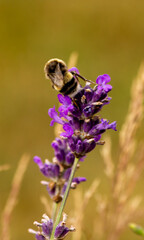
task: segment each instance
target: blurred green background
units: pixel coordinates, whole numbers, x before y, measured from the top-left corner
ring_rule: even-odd
[[[53,128],[49,126],[50,119],[47,113],[48,109],[54,105],[58,106],[57,93],[52,89],[48,80],[45,80],[43,69],[47,60],[54,57],[60,58],[67,62],[71,53],[76,50],[79,55],[77,67],[82,75],[94,81],[98,75],[106,73],[110,75],[112,79],[113,90],[110,95],[112,96],[111,104],[104,109],[102,114],[112,121],[117,120],[119,130],[125,118],[128,108],[130,97],[130,87],[133,79],[136,75],[140,64],[144,58],[144,0],[138,0],[104,1],[100,0],[80,1],[32,0],[18,1],[0,0],[0,112],[0,145],[1,149],[0,154],[0,165],[7,163],[11,165],[11,169],[6,172],[0,172],[0,213],[2,210],[10,189],[12,178],[19,160],[24,152],[31,154],[31,161],[25,176],[19,196],[19,201],[13,214],[11,225],[11,235],[13,240],[26,239],[34,239],[34,237],[27,233],[27,229],[32,226],[33,220],[40,220],[41,216],[44,212],[44,208],[40,202],[40,195],[46,192],[45,188],[39,184],[42,177],[32,159],[35,154],[44,158],[53,158],[53,151],[51,147],[51,142],[54,138]],[[99,147],[96,148],[82,165],[79,171],[79,175],[87,177],[88,182],[78,187],[85,189],[88,187],[96,176],[102,177],[101,191],[105,190],[107,187],[103,172],[103,163],[99,154]],[[118,133],[108,131],[113,141],[113,156],[117,155]],[[123,235],[123,239],[127,237],[137,239],[129,229]],[[144,132],[144,124],[138,134],[138,139],[142,139]],[[68,206],[72,205],[69,201]]]

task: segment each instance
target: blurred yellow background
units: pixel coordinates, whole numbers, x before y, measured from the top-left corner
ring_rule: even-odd
[[[57,92],[52,89],[48,80],[45,80],[43,68],[47,60],[54,57],[60,58],[67,62],[71,53],[75,50],[79,55],[77,67],[83,76],[94,81],[98,75],[106,73],[110,75],[112,80],[113,89],[110,95],[112,98],[111,104],[105,107],[101,115],[112,121],[116,120],[118,125],[119,130],[125,118],[128,108],[130,97],[130,88],[132,81],[136,75],[140,64],[144,59],[144,0],[126,0],[116,1],[112,0],[106,1],[97,0],[85,1],[81,0],[77,1],[31,0],[20,1],[0,0],[0,112],[0,165],[7,163],[11,166],[10,170],[0,173],[0,213],[1,213],[9,192],[13,175],[19,160],[24,152],[31,154],[31,160],[23,181],[17,205],[12,217],[11,226],[11,240],[28,239],[35,239],[26,230],[31,227],[34,220],[40,220],[41,216],[44,212],[44,208],[40,202],[40,194],[47,194],[45,187],[40,185],[40,180],[43,179],[32,159],[34,155],[51,159],[53,156],[53,151],[51,147],[51,143],[54,138],[54,128],[49,126],[50,119],[47,113],[49,108],[58,105],[57,96]],[[96,176],[102,177],[103,184],[101,191],[106,190],[106,180],[103,173],[103,163],[100,157],[99,150],[100,146],[93,151],[81,165],[78,175],[87,177],[87,183],[81,184],[80,188],[86,189]],[[118,134],[109,130],[109,133],[113,141],[113,155],[116,156],[117,152]],[[130,238],[137,239],[137,237],[128,229],[123,235],[122,239]],[[138,135],[139,140],[143,139],[144,130],[144,123]],[[70,201],[67,205],[67,214],[69,209],[72,203]],[[93,211],[90,210],[89,217],[88,222],[90,222],[90,218]],[[142,182],[138,187],[142,190]]]

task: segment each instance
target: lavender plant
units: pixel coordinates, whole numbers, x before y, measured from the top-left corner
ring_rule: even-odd
[[[112,129],[116,131],[116,122],[111,123],[107,120],[100,117],[99,113],[104,105],[108,105],[111,99],[107,94],[112,90],[112,86],[109,83],[111,79],[109,75],[105,74],[97,77],[95,86],[92,89],[88,82],[83,88],[81,85],[79,90],[73,97],[65,96],[58,94],[58,99],[61,104],[57,112],[54,107],[49,109],[48,113],[52,120],[50,124],[52,127],[55,122],[61,125],[63,130],[60,135],[51,143],[54,150],[54,157],[51,163],[47,160],[43,163],[40,157],[36,156],[34,157],[34,161],[38,166],[41,172],[48,180],[40,182],[46,186],[49,195],[53,202],[53,213],[50,219],[45,213],[40,223],[36,221],[34,223],[39,229],[36,231],[29,228],[29,232],[34,234],[37,240],[56,239],[62,239],[71,231],[75,231],[74,227],[67,228],[66,223],[66,216],[63,212],[64,208],[70,189],[74,189],[82,182],[86,181],[86,177],[73,177],[76,171],[80,162],[84,160],[88,153],[95,149],[96,145],[102,145],[105,143],[101,139],[103,133],[108,129]],[[70,68],[69,72],[80,72],[75,68]],[[63,213],[63,221],[60,220]]]

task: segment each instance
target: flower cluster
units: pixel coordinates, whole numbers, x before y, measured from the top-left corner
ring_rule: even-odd
[[[35,155],[34,159],[35,163],[39,166],[39,168],[43,175],[49,179],[49,181],[41,181],[42,184],[47,186],[47,190],[49,194],[53,201],[57,203],[61,201],[65,192],[67,185],[67,184],[71,171],[75,156],[74,155],[71,151],[68,145],[67,139],[63,139],[57,138],[53,141],[52,146],[53,147],[55,152],[55,156],[53,159],[53,163],[52,163],[47,160],[46,159],[44,164],[39,157]],[[74,177],[71,186],[74,189],[80,183],[87,180],[83,177]]]
[[[79,91],[71,98],[68,96],[64,96],[58,93],[58,99],[61,104],[59,108],[59,114],[56,112],[55,107],[49,109],[48,113],[52,120],[50,125],[52,126],[55,122],[61,124],[64,130],[61,134],[59,138],[57,138],[51,143],[54,150],[54,157],[52,163],[47,160],[43,163],[40,157],[36,156],[34,157],[34,161],[38,166],[41,172],[49,181],[41,181],[41,183],[47,187],[47,190],[51,198],[58,207],[58,203],[62,201],[56,220],[50,218],[44,213],[41,223],[35,221],[34,223],[38,228],[38,232],[29,228],[29,232],[34,233],[37,240],[47,240],[52,239],[61,240],[71,231],[76,230],[72,227],[70,228],[66,227],[66,215],[64,214],[63,220],[61,223],[60,220],[69,190],[71,188],[75,189],[78,184],[87,180],[83,177],[74,177],[75,170],[78,168],[78,162],[84,159],[88,152],[92,151],[96,146],[104,143],[101,139],[102,134],[108,129],[112,129],[116,131],[116,122],[109,123],[106,119],[101,118],[98,114],[102,108],[104,106],[109,103],[111,99],[108,95],[108,92],[112,90],[112,86],[108,84],[110,81],[109,75],[105,74],[97,78],[94,88],[91,88],[90,84],[86,84],[84,88],[80,87]],[[69,72],[80,74],[77,68],[71,68]]]
[[[94,149],[97,144],[103,144],[103,141],[100,140],[103,133],[108,129],[112,129],[116,131],[116,122],[109,123],[106,119],[101,118],[98,114],[102,107],[110,102],[111,98],[108,97],[108,93],[113,87],[107,83],[111,80],[110,79],[109,75],[105,74],[98,77],[96,81],[96,84],[93,89],[88,84],[77,93],[72,99],[68,96],[64,96],[60,94],[58,96],[58,101],[62,104],[59,108],[59,115],[56,111],[54,107],[48,110],[49,115],[52,119],[51,126],[56,122],[62,125],[65,132],[60,133],[62,134],[60,135],[68,140],[69,147],[74,155],[79,158],[86,155],[86,154]]]
[[[43,240],[50,239],[53,228],[53,220],[49,218],[46,214],[44,214],[42,219],[40,223],[36,221],[34,223],[38,228],[40,230],[36,231],[32,229],[29,229],[29,232],[35,235],[36,239],[39,240]],[[70,231],[74,231],[75,229],[75,228],[71,226],[70,228],[66,227],[66,219],[67,217],[65,213],[63,216],[63,220],[57,226],[55,232],[54,237],[56,240],[60,240],[64,238]]]

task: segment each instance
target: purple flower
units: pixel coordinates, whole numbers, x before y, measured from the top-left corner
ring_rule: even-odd
[[[63,130],[64,128],[65,132],[61,133],[61,136],[66,137],[72,136],[74,133],[74,131],[72,127],[69,123],[68,124],[67,122],[63,124]]]
[[[43,164],[41,160],[38,156],[35,156],[34,158],[34,162],[38,165],[40,170],[43,174],[45,176],[49,178],[56,179],[58,178],[60,173],[60,169],[58,164],[53,164],[47,161]]]
[[[30,229],[28,230],[30,234],[31,233],[35,235],[36,240],[46,240],[46,239],[43,234],[38,231],[32,230],[34,229]]]
[[[55,156],[58,162],[64,167],[71,167],[74,161],[75,157],[73,153],[71,151],[68,144],[68,140],[66,139],[64,139],[56,138],[55,141],[52,142],[52,147],[54,148]]]
[[[46,238],[42,235],[38,233],[36,233],[35,238],[36,236],[36,240],[45,240]]]
[[[56,227],[55,236],[54,234],[56,240],[57,239],[63,239],[65,236],[66,238],[66,236],[70,231],[74,231],[76,229],[72,228],[74,227],[68,228],[62,223],[61,223]]]
[[[106,83],[110,82],[111,79],[109,75],[108,74],[104,74],[99,76],[98,77],[96,81],[96,82],[98,85],[98,90],[103,90],[107,93],[108,92],[112,89],[112,86]]]
[[[49,237],[50,237],[52,232],[53,226],[53,221],[50,219],[45,221],[42,223],[42,229],[43,233]]]
[[[75,67],[70,68],[68,71],[70,72],[74,72],[78,74],[79,74],[79,70]]]
[[[82,182],[85,182],[86,180],[86,178],[84,177],[76,177],[74,178],[73,178],[72,182],[78,184]]]
[[[43,175],[48,178],[48,181],[41,181],[42,184],[46,186],[49,195],[53,201],[57,203],[61,201],[63,197],[71,171],[71,168],[73,164],[75,157],[74,153],[71,150],[68,143],[68,139],[66,139],[56,138],[52,143],[52,147],[54,148],[55,156],[52,163],[47,160],[46,159],[44,164],[38,156],[34,156],[34,161],[38,166]],[[79,181],[79,183],[81,182],[83,181]]]
[[[66,118],[69,116],[67,116],[69,111],[73,109],[72,101],[70,97],[61,95],[62,94],[58,94],[58,99],[59,101],[62,105],[59,107],[60,117],[64,117]]]
[[[58,114],[55,110],[55,105],[54,107],[49,109],[48,113],[51,118],[53,119],[50,124],[50,126],[53,126],[54,122],[56,122],[60,124],[63,124],[64,123],[62,119],[58,116]]]
[[[74,178],[73,179],[71,184],[71,188],[74,189],[78,186],[77,185],[81,183],[81,182],[85,182],[86,180],[86,178],[84,177],[76,177]],[[67,182],[66,182],[63,187],[62,192],[62,196],[63,196],[66,190],[67,186]],[[64,177],[65,178],[67,178],[68,179],[70,175],[71,172],[69,171],[67,171]]]
[[[34,229],[29,229],[29,232],[35,235],[35,238],[38,240],[43,240],[50,239],[53,228],[53,220],[49,218],[45,213],[42,218],[41,223],[40,223],[36,221],[34,223],[38,228],[40,230],[41,228],[41,231],[37,231],[33,230]],[[73,227],[69,227],[71,228],[66,227],[66,216],[67,215],[63,214],[63,221],[58,224],[56,228],[54,236],[56,240],[59,240],[64,238],[70,231],[74,231],[76,229]]]
[[[108,123],[110,122],[105,119],[101,119],[101,123],[98,124],[97,127],[98,130],[103,131],[107,129],[112,129],[116,131],[116,121],[112,122],[111,124]]]

